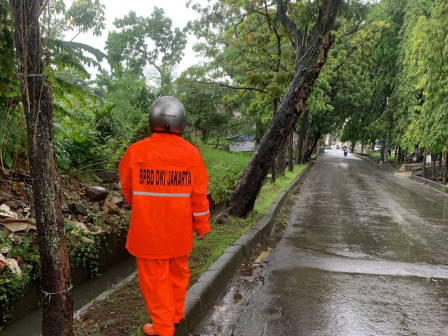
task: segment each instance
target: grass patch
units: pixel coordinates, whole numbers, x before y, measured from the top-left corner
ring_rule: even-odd
[[[381,161],[381,152],[371,152],[373,151],[369,152],[369,157],[374,161],[378,163]],[[389,156],[388,157],[388,162],[393,163],[394,161],[394,157],[395,156],[391,155]]]
[[[209,180],[208,190],[211,194],[212,199],[216,203],[227,203],[230,199],[236,186],[236,185],[240,178],[251,157],[251,153],[240,152],[234,153],[223,151],[215,150],[209,147],[203,146],[199,148],[206,167]]]
[[[293,172],[286,171],[284,176],[278,176],[274,183],[267,182],[262,188],[259,194],[255,203],[254,211],[264,214],[269,206],[279,193],[285,189],[294,179],[297,175],[301,173],[306,166],[307,165],[295,165]]]
[[[207,171],[212,167],[219,163],[226,162],[234,166],[241,168],[241,172],[243,170],[249,161],[252,156],[252,152],[231,152],[216,150],[210,147],[206,146],[200,146],[198,147],[204,162],[207,168]]]
[[[199,242],[195,241],[192,253],[189,258],[189,264],[191,271],[191,278],[190,283],[194,283],[205,270],[222,255],[223,251],[242,235],[252,227],[257,221],[263,217],[271,203],[273,202],[280,192],[284,190],[307,165],[296,165],[293,172],[287,171],[284,176],[279,176],[274,183],[266,182],[263,186],[256,200],[253,211],[245,218],[230,218],[231,225],[217,225],[212,220],[211,227],[211,231],[205,240]]]

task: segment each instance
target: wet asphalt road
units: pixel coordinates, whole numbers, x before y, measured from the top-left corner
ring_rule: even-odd
[[[327,150],[310,173],[300,199],[295,205],[286,230],[281,240],[268,259],[267,267],[262,272],[264,281],[252,294],[244,309],[233,322],[233,335],[251,336],[256,335],[326,336],[403,335],[448,335],[448,195],[406,178],[388,174],[371,163],[350,154],[345,159],[341,150]]]

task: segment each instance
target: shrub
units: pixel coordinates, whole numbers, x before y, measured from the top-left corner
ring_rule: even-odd
[[[215,203],[224,203],[229,201],[238,182],[252,154],[248,152],[239,152],[233,153],[204,146],[199,148],[206,167],[209,179],[209,184],[208,188]]]

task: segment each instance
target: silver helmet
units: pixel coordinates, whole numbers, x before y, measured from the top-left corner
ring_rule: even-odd
[[[183,134],[182,133],[186,124],[186,112],[185,108],[181,102],[177,98],[170,96],[162,96],[155,100],[152,105],[150,109],[149,116],[149,123],[151,131],[159,131],[169,133]]]

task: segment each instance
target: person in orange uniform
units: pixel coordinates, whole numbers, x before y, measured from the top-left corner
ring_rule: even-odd
[[[148,313],[154,323],[143,326],[144,335],[173,336],[175,327],[184,316],[184,304],[190,273],[187,263],[188,255],[191,251],[194,231],[198,240],[202,240],[209,231],[209,204],[206,196],[207,192],[208,179],[205,167],[198,149],[181,137],[186,121],[186,112],[182,103],[176,97],[164,96],[155,100],[150,109],[149,120],[152,136],[129,146],[119,165],[120,180],[123,195],[132,210],[126,245],[129,252],[136,257],[139,285]]]

